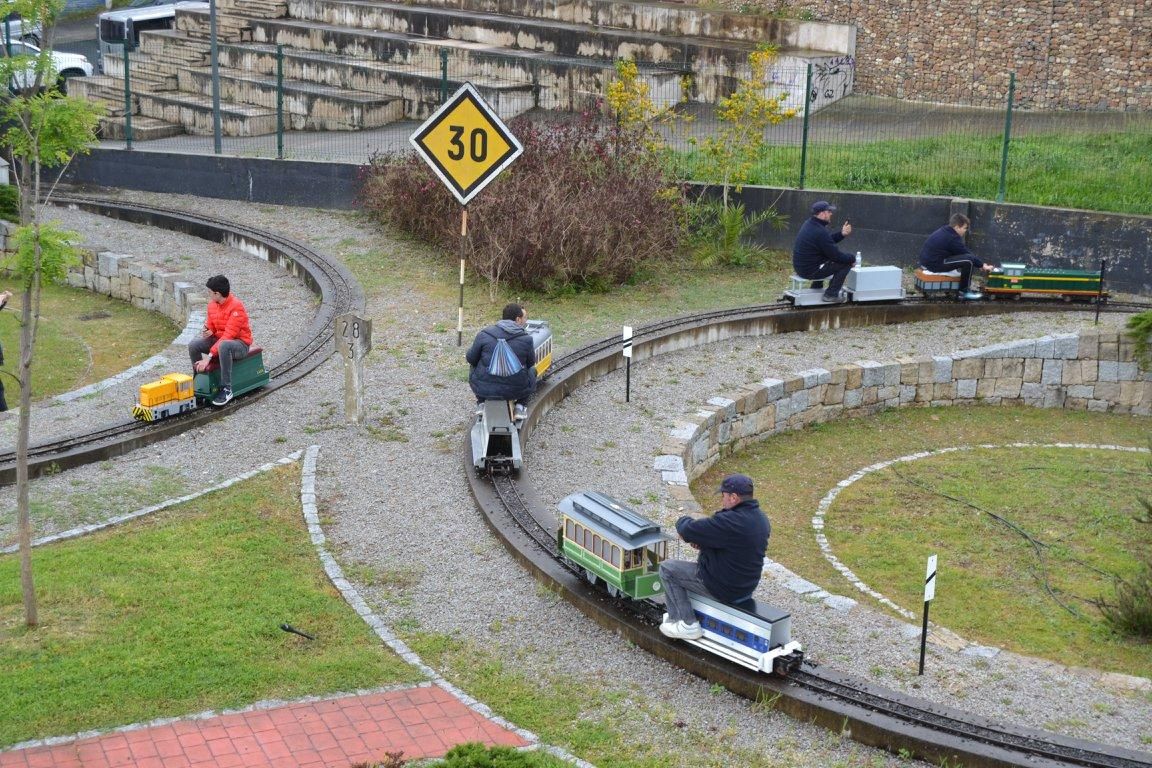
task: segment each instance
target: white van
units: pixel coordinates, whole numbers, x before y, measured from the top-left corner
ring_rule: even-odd
[[[181,2],[129,8],[105,12],[99,15],[97,26],[97,37],[100,72],[104,71],[103,57],[109,53],[122,54],[124,41],[130,41],[134,50],[138,45],[141,31],[171,29],[175,26],[175,13],[178,8],[208,10],[209,3],[195,0],[190,2]]]

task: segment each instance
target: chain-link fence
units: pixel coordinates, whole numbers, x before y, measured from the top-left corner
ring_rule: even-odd
[[[790,58],[774,65],[765,94],[787,94],[782,106],[796,115],[766,129],[748,183],[799,188],[856,190],[993,199],[1146,213],[1152,210],[1152,160],[1152,115],[1135,113],[1040,113],[1013,108],[1014,78],[997,75],[996,87],[1002,89],[1002,108],[968,108],[854,94],[855,64],[850,59],[804,62]],[[275,158],[364,163],[376,153],[409,150],[408,137],[438,106],[467,80],[506,122],[517,114],[546,121],[603,108],[608,87],[617,77],[614,61],[590,59],[580,62],[524,51],[498,55],[456,47],[419,46],[395,52],[389,60],[320,54],[267,45],[222,48],[218,80],[219,110],[213,110],[213,80],[207,68],[155,67],[143,60],[132,65],[128,91],[119,98],[136,112],[130,138],[106,141],[106,146]],[[716,181],[699,147],[726,126],[714,104],[748,77],[740,63],[707,69],[684,62],[638,63],[638,73],[653,107],[667,114],[659,128],[669,148],[670,165],[677,177]],[[187,125],[188,134],[155,139],[155,120]],[[1094,204],[1100,195],[1120,203]]]

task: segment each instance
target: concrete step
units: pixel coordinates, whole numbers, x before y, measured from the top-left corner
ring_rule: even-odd
[[[130,56],[131,76],[131,89],[134,93],[139,90],[149,90],[154,91],[175,90],[177,86],[176,77],[180,67],[133,52]],[[121,82],[121,89],[124,73],[124,63],[122,54],[109,53],[104,55],[104,74]]]
[[[356,0],[289,0],[289,13],[292,20],[344,28],[402,33],[414,37],[472,42],[503,48],[534,51],[556,55],[613,61],[625,58],[689,70],[718,67],[741,72],[746,68],[746,58],[757,42],[746,40],[723,40],[692,35],[655,35],[644,31],[603,27],[546,19],[467,11],[454,8]]]
[[[186,134],[184,126],[153,118],[136,115],[132,117],[132,133],[133,142],[142,142]],[[100,138],[107,140],[126,140],[126,122],[124,116],[114,117],[101,117],[99,124]]]
[[[404,115],[409,119],[424,119],[439,107],[442,87],[439,65],[428,66],[400,61],[386,63],[358,57],[329,55],[287,48],[284,52],[283,76],[287,80],[309,81],[339,88],[397,97],[404,100]],[[488,104],[504,119],[509,119],[536,106],[535,87],[531,82],[492,77],[478,72],[470,80]],[[242,45],[225,44],[219,48],[221,65],[274,78],[276,70],[276,47],[271,45],[254,43]],[[449,95],[462,85],[461,81],[449,80],[446,85]]]
[[[686,4],[639,2],[620,2],[616,0],[420,0],[420,5],[454,9],[467,13],[499,14],[642,32],[651,36],[685,36],[775,44],[786,53],[789,49],[822,51],[829,54],[855,55],[855,38],[853,25],[777,18],[768,14],[750,14]]]
[[[140,93],[139,98],[140,115],[182,125],[188,133],[198,135],[212,135],[214,129],[211,98],[202,95],[174,92],[160,93]],[[266,108],[221,101],[220,110],[222,135],[249,137],[275,133],[277,126],[275,111]]]
[[[123,80],[104,75],[76,78],[71,79],[68,85],[70,95],[79,97],[88,101],[98,102],[104,104],[106,115],[114,117],[124,115],[124,95]],[[134,94],[130,99],[131,106],[134,112],[136,108],[136,100]]]
[[[431,40],[398,33],[373,31],[291,20],[253,20],[253,34],[255,43],[280,44],[293,53],[307,51],[382,65],[399,73],[408,68],[439,72],[441,51],[447,51],[449,77],[456,81],[486,79],[490,81],[532,85],[537,93],[535,106],[551,109],[576,110],[587,108],[602,98],[608,83],[615,77],[614,62],[515,49],[504,49],[484,44],[454,40]],[[660,103],[675,104],[680,100],[681,74],[678,69],[644,65],[641,69],[642,76],[648,84],[652,97]],[[714,89],[709,83],[713,78],[703,78],[702,84]]]
[[[371,129],[404,119],[404,104],[403,99],[328,85],[286,79],[282,84],[284,129],[322,131]],[[220,68],[220,99],[230,102],[276,110],[278,88],[276,78],[229,68]],[[204,67],[187,69],[179,74],[180,92],[207,96],[211,95],[211,69]]]
[[[209,64],[210,48],[208,41],[191,38],[174,30],[156,30],[141,33],[138,54],[170,62],[188,66],[203,66]]]
[[[287,0],[217,0],[217,11],[226,14],[232,13],[257,18],[282,18],[288,15]]]

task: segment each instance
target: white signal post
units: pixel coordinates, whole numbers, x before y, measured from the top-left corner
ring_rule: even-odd
[[[523,152],[523,147],[471,83],[466,83],[422,124],[410,138],[410,143],[462,205],[460,252],[460,272],[457,343],[462,346],[463,298],[468,229],[467,222],[467,203]]]
[[[928,557],[925,580],[923,617],[918,675],[923,675],[925,661],[926,641],[928,629],[928,622],[929,606],[935,595],[937,568],[937,555],[934,554]]]
[[[623,346],[622,353],[626,361],[626,402],[630,402],[630,368],[633,350],[632,346],[633,328],[630,326],[623,326]]]
[[[363,417],[363,359],[371,349],[371,333],[372,321],[358,316],[352,312],[336,317],[334,337],[336,347],[344,359],[345,381],[345,416],[348,423],[361,424]]]

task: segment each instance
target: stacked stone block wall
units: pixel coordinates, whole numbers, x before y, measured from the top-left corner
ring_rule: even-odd
[[[856,0],[832,4],[819,0],[794,0],[787,5],[795,11],[808,11],[823,20],[856,25],[856,92],[942,103],[1003,107],[1009,71],[1017,74],[1017,102],[1023,106],[1053,110],[1152,110],[1152,0],[1031,0],[1027,3],[993,0],[941,3],[936,0],[909,0],[897,4],[884,0]]]
[[[710,399],[705,407],[671,431],[653,467],[671,487],[672,496],[687,507],[696,506],[686,485],[722,458],[768,436],[837,418],[867,416],[885,409],[906,406],[944,406],[980,403],[1152,415],[1152,373],[1141,371],[1134,357],[1134,342],[1118,331],[1096,331],[1001,344],[945,356],[900,359],[886,362],[864,361],[831,369],[810,369],[784,379],[771,378]]]
[[[197,310],[203,313],[206,309],[206,299],[199,286],[182,280],[179,273],[167,272],[148,264],[136,257],[105,251],[84,250],[81,255],[81,264],[71,269],[67,278],[68,285],[126,301],[139,308],[160,312],[181,326],[185,324],[190,313]]]

